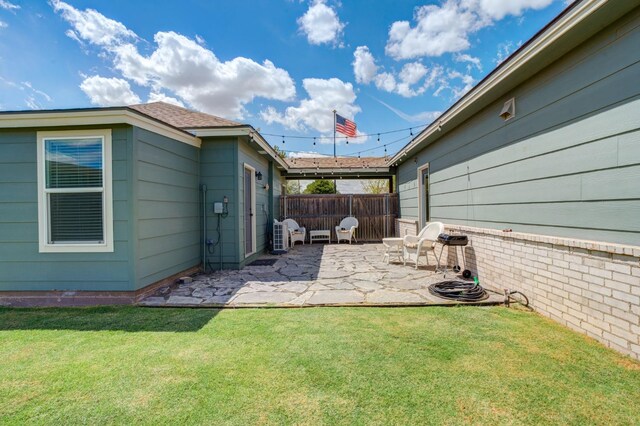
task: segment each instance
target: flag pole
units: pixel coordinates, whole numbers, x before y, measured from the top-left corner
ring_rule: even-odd
[[[336,156],[336,112],[337,112],[334,108],[333,113],[333,135],[334,153],[334,159]]]
[[[333,113],[333,133],[334,153],[334,158],[336,158],[336,112],[337,112],[334,108]],[[337,193],[337,188],[336,181],[334,178],[334,193],[338,194]]]

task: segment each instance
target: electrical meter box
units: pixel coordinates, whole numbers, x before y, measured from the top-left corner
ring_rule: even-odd
[[[214,210],[213,208],[214,213],[218,214],[222,214],[223,212],[223,203],[221,202],[215,202],[214,205]]]

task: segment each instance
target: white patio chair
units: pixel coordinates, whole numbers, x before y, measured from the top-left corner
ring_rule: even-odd
[[[404,257],[404,265],[406,265],[407,259],[412,260],[411,255],[415,256],[415,269],[418,269],[419,259],[421,255],[423,255],[428,266],[428,252],[435,250],[438,235],[444,232],[444,224],[440,222],[431,222],[426,225],[417,236],[405,235],[403,243],[405,256]]]
[[[346,217],[341,221],[340,225],[335,227],[337,241],[339,244],[341,240],[348,240],[350,244],[352,238],[357,242],[355,235],[355,231],[358,227],[358,220],[354,217]]]
[[[295,220],[291,219],[286,219],[281,222],[286,223],[289,234],[290,240],[290,247],[294,246],[296,241],[300,241],[304,244],[306,237],[306,228],[299,226]]]

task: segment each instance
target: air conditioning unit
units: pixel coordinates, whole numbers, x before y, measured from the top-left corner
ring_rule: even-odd
[[[273,254],[283,254],[288,252],[289,245],[289,241],[288,228],[286,224],[282,222],[274,222],[273,229]]]

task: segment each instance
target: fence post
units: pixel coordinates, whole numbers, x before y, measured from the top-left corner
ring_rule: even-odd
[[[352,204],[353,196],[351,193],[349,196],[349,216],[353,216],[352,211]]]
[[[288,202],[286,194],[284,197],[284,203],[283,201],[284,207],[284,218],[282,219],[286,219],[288,217],[287,210],[287,206]]]

